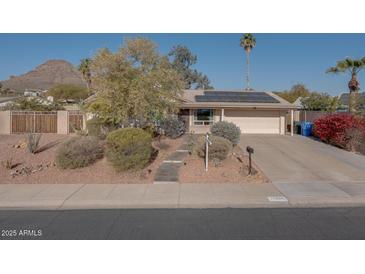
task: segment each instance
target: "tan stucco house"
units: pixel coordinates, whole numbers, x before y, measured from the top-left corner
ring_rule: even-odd
[[[289,133],[293,134],[293,111],[299,108],[271,92],[243,91],[209,90],[185,90],[184,92],[180,115],[184,119],[189,132],[202,133],[209,132],[210,126],[217,121],[227,121],[232,122],[240,127],[242,133],[253,134],[284,134],[288,133],[287,124],[291,124]],[[287,120],[289,116],[290,121]]]

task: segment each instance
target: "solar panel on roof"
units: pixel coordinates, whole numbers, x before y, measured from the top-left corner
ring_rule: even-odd
[[[196,95],[195,98],[197,102],[235,102],[256,103],[279,103],[279,101],[265,92],[236,92],[214,91],[207,91],[202,95]]]

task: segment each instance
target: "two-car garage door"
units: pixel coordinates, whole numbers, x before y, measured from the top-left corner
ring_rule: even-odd
[[[280,134],[280,111],[262,110],[233,110],[225,109],[224,114],[224,120],[227,121],[232,122],[240,127],[242,133],[271,134]]]

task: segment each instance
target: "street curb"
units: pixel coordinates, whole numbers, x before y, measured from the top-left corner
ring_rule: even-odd
[[[0,205],[0,211],[9,210],[91,210],[114,209],[206,209],[229,208],[235,209],[243,208],[247,209],[254,208],[274,208],[281,209],[308,208],[323,208],[346,207],[361,207],[365,206],[365,202],[351,203],[331,203],[325,204],[317,203],[298,203],[294,204],[286,203],[274,203],[270,204],[266,203],[248,203],[244,204],[216,203],[207,203],[185,204],[176,204],[168,203],[160,204],[156,203],[152,204],[131,204],[115,203],[111,204],[102,200],[98,201],[89,201],[89,202],[58,205],[49,206],[29,204],[16,205],[15,203],[10,203],[7,205]]]

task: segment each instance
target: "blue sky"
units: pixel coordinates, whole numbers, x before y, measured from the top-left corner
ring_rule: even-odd
[[[5,80],[11,75],[18,75],[26,72],[49,59],[65,59],[76,65],[81,58],[90,57],[100,48],[105,47],[115,50],[120,46],[124,38],[129,37],[142,36],[152,39],[158,46],[160,52],[166,54],[172,46],[179,44],[187,45],[198,57],[198,62],[195,66],[196,69],[208,75],[215,89],[239,89],[244,87],[245,63],[244,51],[239,46],[239,40],[242,34],[0,34],[0,79]],[[359,58],[365,56],[365,34],[255,34],[257,43],[251,55],[251,86],[257,90],[285,90],[297,83],[304,83],[312,90],[337,94],[342,91],[347,91],[348,75],[329,75],[324,72],[329,67],[335,65],[336,61],[346,57]],[[360,83],[365,84],[365,70],[359,74]]]

